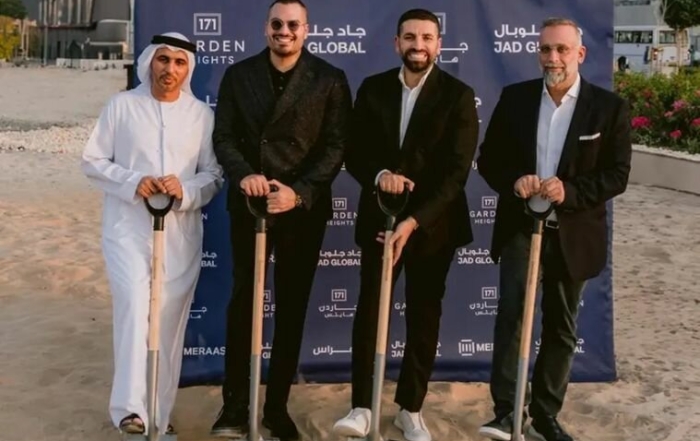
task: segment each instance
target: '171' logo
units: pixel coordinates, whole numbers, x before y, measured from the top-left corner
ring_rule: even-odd
[[[196,36],[220,36],[222,31],[221,26],[221,13],[194,13],[194,29],[193,34]]]

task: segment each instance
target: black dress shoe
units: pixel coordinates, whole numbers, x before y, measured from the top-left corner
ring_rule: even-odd
[[[266,411],[262,420],[262,425],[266,428],[270,430],[272,437],[278,438],[282,441],[294,441],[299,439],[299,434],[296,426],[286,410],[284,411]]]
[[[514,419],[513,412],[505,414],[497,414],[494,419],[484,425],[480,428],[478,433],[482,436],[495,440],[502,441],[511,441],[514,424]],[[527,415],[524,412],[521,425],[521,434],[523,433],[524,427],[527,419]]]
[[[217,417],[217,419],[210,432],[211,436],[225,438],[242,438],[247,434],[249,429],[248,425],[249,419],[249,415],[247,407],[240,406],[235,408],[231,407],[223,406]]]
[[[565,432],[555,417],[549,416],[540,416],[534,417],[534,415],[530,427],[531,434],[547,441],[573,441],[573,438]]]

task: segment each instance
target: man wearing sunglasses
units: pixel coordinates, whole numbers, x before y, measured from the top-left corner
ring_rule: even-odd
[[[310,53],[303,45],[309,31],[306,6],[299,0],[276,0],[271,4],[265,24],[267,47],[258,54],[236,63],[227,69],[220,84],[213,133],[214,151],[229,181],[227,208],[230,214],[230,234],[233,258],[233,293],[228,309],[223,406],[212,429],[212,436],[236,438],[245,435],[248,421],[249,371],[254,269],[255,222],[246,205],[246,197],[266,197],[269,215],[267,257],[275,250],[274,281],[275,323],[262,424],[271,430],[273,436],[286,440],[298,439],[298,431],[287,410],[287,401],[297,368],[308,302],[328,219],[332,216],[331,184],[341,169],[352,107],[351,92],[344,72]]]
[[[541,260],[542,274],[542,328],[541,343],[532,375],[532,392],[528,408],[532,421],[529,431],[547,441],[572,441],[557,420],[565,395],[577,340],[576,325],[579,304],[586,280],[598,275],[606,264],[608,241],[605,202],[625,191],[630,170],[631,148],[628,106],[620,97],[586,81],[578,72],[586,52],[579,27],[572,20],[555,18],[544,21],[540,31],[539,58],[544,77],[508,86],[504,89],[492,115],[478,158],[478,172],[499,196],[491,253],[495,261],[500,263],[500,295],[494,333],[494,346],[490,387],[496,417],[480,429],[480,435],[499,440],[511,440],[523,306],[527,277],[533,220],[524,213],[525,200],[535,211],[545,212],[552,203],[554,210],[547,219],[543,230]]]
[[[349,437],[366,437],[370,430],[373,365],[378,320],[385,218],[377,202],[377,187],[387,193],[401,193],[406,185],[411,193],[405,210],[399,217],[392,240],[395,256],[394,283],[405,267],[406,343],[394,401],[399,407],[394,423],[409,441],[431,441],[431,436],[421,413],[436,355],[446,279],[457,247],[470,243],[472,236],[465,188],[477,145],[478,125],[474,90],[434,64],[441,47],[439,20],[431,11],[413,8],[399,17],[394,47],[403,64],[365,79],[358,90],[353,113],[352,141],[346,155],[346,168],[362,187],[357,220],[356,240],[361,249],[360,292],[352,335],[352,386],[351,411],[333,426],[334,434]]]

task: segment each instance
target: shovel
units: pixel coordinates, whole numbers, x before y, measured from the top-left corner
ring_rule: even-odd
[[[386,193],[377,188],[377,201],[382,211],[386,216],[381,283],[379,305],[378,322],[374,363],[371,415],[369,434],[366,438],[351,438],[356,440],[367,441],[381,441],[380,429],[381,409],[381,399],[385,372],[386,352],[392,292],[393,270],[394,253],[390,240],[392,236],[397,216],[403,211],[407,204],[410,192],[407,187],[399,194]]]
[[[526,292],[522,322],[518,369],[517,374],[513,430],[511,440],[520,440],[524,439],[522,432],[523,414],[525,397],[528,380],[528,369],[536,296],[538,284],[542,236],[545,219],[553,212],[554,206],[550,204],[547,210],[543,212],[534,211],[525,199],[525,212],[534,219],[534,226],[531,241],[527,279]]]
[[[147,389],[148,399],[147,403],[148,421],[148,430],[146,434],[126,434],[124,439],[128,441],[154,441],[158,440],[165,441],[176,441],[178,437],[174,434],[159,434],[156,425],[157,394],[158,384],[159,343],[160,327],[160,300],[162,285],[162,264],[164,223],[165,217],[171,209],[174,202],[174,197],[170,196],[167,205],[163,208],[157,208],[151,205],[148,199],[144,198],[145,204],[148,210],[153,217],[153,248],[151,282],[151,290],[149,310],[149,324],[147,366]]]
[[[261,359],[262,345],[264,294],[266,259],[266,251],[267,211],[267,197],[247,197],[246,201],[249,211],[256,219],[255,261],[254,270],[254,293],[253,304],[250,371],[251,379],[249,393],[249,431],[244,440],[251,441],[278,441],[278,438],[263,438],[260,433],[260,428],[258,420],[258,413],[261,378]],[[277,191],[277,186],[271,185],[271,191]]]

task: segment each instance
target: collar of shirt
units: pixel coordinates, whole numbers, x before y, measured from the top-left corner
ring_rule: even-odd
[[[555,176],[570,124],[575,108],[580,89],[580,75],[577,73],[577,78],[562,99],[561,104],[557,106],[543,82],[543,90],[541,98],[537,130],[537,175],[544,179]],[[529,204],[535,211],[545,211],[550,204],[537,195],[531,198]],[[549,215],[548,220],[558,220],[554,211]]]
[[[562,99],[562,103],[570,99],[575,99],[578,97],[580,90],[581,78],[579,73],[577,73],[576,79],[565,95]],[[546,83],[543,79],[543,84],[542,95],[546,96],[553,101],[546,86]]]
[[[403,85],[402,90],[401,112],[400,125],[400,134],[399,147],[403,146],[404,139],[413,110],[416,102],[424,84],[431,72],[434,64],[431,64],[428,70],[422,77],[417,86],[411,89],[406,85],[404,75],[405,74],[404,65],[401,66],[398,76],[401,83]]]
[[[405,81],[405,67],[403,64],[401,67],[398,76],[399,79],[404,88],[408,90],[421,90],[424,84],[431,72],[433,68],[434,64],[431,63],[428,69],[421,79],[416,87],[412,89],[408,87]]]
[[[271,61],[268,61],[269,70],[271,76],[275,94],[279,97],[284,91],[296,67],[296,65],[287,71],[285,72],[280,71],[273,65]]]

